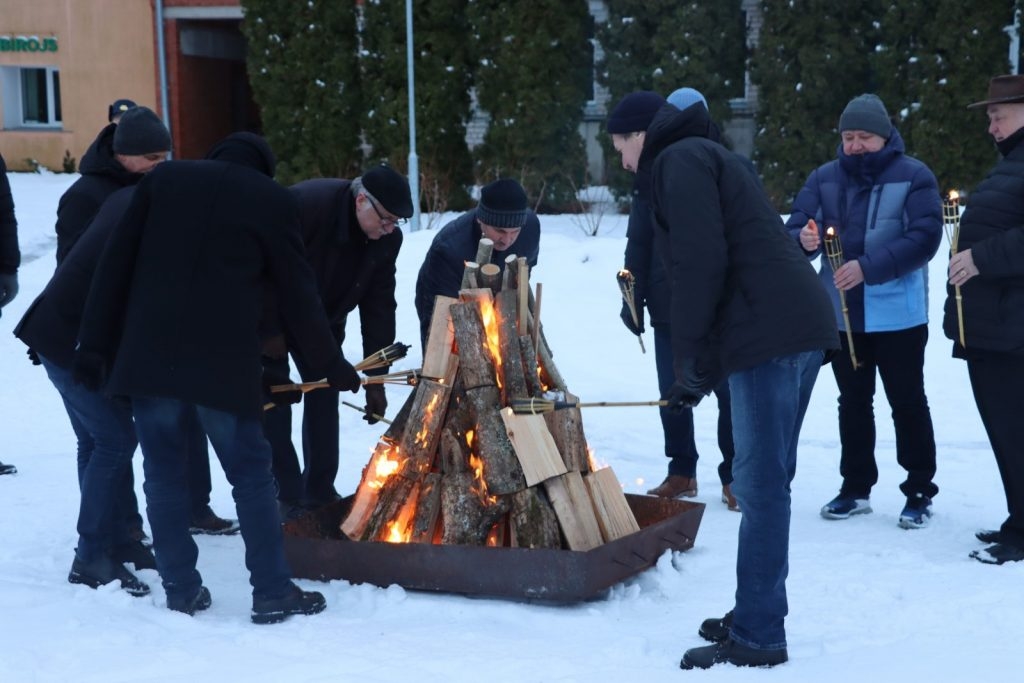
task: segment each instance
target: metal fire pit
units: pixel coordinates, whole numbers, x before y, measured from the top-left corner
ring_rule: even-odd
[[[351,503],[351,496],[284,525],[284,542],[287,557],[295,577],[319,580],[343,579],[355,583],[368,583],[383,587],[394,584],[410,589],[504,598],[572,602],[594,598],[615,584],[654,565],[664,550],[686,551],[693,546],[705,504],[625,494],[641,530],[588,551],[362,542],[349,541],[338,528]]]

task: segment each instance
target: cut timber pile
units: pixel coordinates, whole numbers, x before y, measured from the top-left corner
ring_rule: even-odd
[[[556,368],[538,319],[540,296],[530,291],[527,259],[509,256],[502,269],[490,263],[494,244],[482,238],[476,261],[467,263],[459,298],[436,297],[419,383],[377,445],[340,529],[351,540],[554,548],[585,551],[640,529],[611,468],[592,471],[578,407],[536,415],[516,414],[508,407],[513,400],[542,397],[559,391],[562,400],[576,402]]]

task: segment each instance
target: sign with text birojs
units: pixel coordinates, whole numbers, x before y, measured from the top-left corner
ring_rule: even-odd
[[[6,35],[0,34],[0,53],[19,52],[35,53],[52,52],[58,52],[58,42],[56,36],[42,37],[37,36],[13,35]]]

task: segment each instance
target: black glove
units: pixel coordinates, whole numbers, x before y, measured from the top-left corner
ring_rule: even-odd
[[[106,359],[99,353],[78,349],[75,353],[72,365],[72,378],[75,383],[81,385],[87,389],[96,392],[100,390],[107,378],[108,369]]]
[[[17,272],[13,273],[0,273],[0,308],[2,308],[13,300],[19,291]]]
[[[680,362],[676,380],[664,398],[667,402],[666,408],[675,413],[680,413],[689,408],[695,407],[703,398],[711,393],[718,381],[717,373],[713,372],[709,366],[701,363],[695,359],[686,358]]]
[[[29,359],[33,365],[41,365],[41,362],[37,353],[31,348],[27,349],[27,354]]]
[[[339,362],[334,365],[328,372],[326,379],[330,386],[335,389],[341,391],[350,391],[353,393],[357,393],[362,385],[360,377],[351,364],[343,357],[339,357]]]
[[[645,331],[644,324],[644,315],[642,307],[637,308],[637,323],[634,323],[631,311],[628,305],[624,300],[620,314],[620,317],[628,330],[635,335],[639,336]]]
[[[372,384],[365,387],[366,413],[363,418],[371,425],[379,422],[379,417],[373,417],[374,415],[382,417],[386,414],[387,406],[388,405],[385,392],[385,386],[378,384]]]
[[[289,405],[299,403],[302,399],[302,393],[299,389],[279,392],[271,392],[272,386],[294,384],[288,373],[287,359],[264,359],[262,379],[262,384],[265,400],[278,405]]]

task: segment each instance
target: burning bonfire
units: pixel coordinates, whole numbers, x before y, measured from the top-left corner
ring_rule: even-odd
[[[480,243],[476,263],[467,263],[459,298],[437,297],[422,369],[418,374],[414,390],[375,448],[340,530],[350,539],[360,541],[587,550],[640,530],[612,469],[596,469],[590,461],[576,397],[570,394],[553,361],[539,321],[542,286],[531,291],[526,258],[507,257],[504,271],[489,263],[494,243],[484,238]],[[536,410],[537,405],[550,406],[545,412]],[[515,409],[528,404],[532,410]]]

